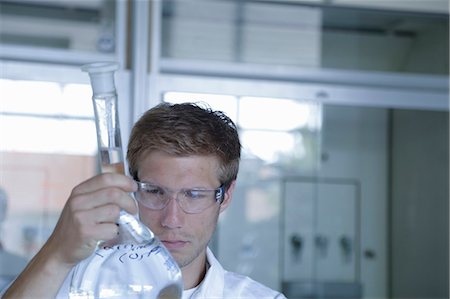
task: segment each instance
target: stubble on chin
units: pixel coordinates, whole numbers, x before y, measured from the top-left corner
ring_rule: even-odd
[[[200,255],[207,249],[202,248],[198,248],[193,252],[188,253],[185,255],[175,255],[173,256],[175,260],[180,268],[183,268],[188,266],[198,258],[200,257]]]

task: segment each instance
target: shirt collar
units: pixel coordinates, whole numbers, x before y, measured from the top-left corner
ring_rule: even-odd
[[[225,271],[212,252],[208,246],[207,251],[207,261],[210,266],[203,280],[199,286],[194,297],[207,298],[223,298],[224,280],[224,273]]]

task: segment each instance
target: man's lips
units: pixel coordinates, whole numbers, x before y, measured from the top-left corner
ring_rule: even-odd
[[[179,240],[162,240],[161,242],[163,243],[166,248],[170,250],[174,250],[179,249],[185,246],[188,242]]]

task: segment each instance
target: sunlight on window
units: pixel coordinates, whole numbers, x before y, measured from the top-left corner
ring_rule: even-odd
[[[42,153],[55,153],[76,154],[95,155],[97,148],[95,126],[94,121],[74,120],[61,120],[52,118],[19,117],[11,116],[2,116],[0,119],[0,134],[2,138],[0,149],[2,151],[12,151]]]
[[[4,80],[0,80],[0,89],[2,93],[2,103],[0,106],[2,112],[28,113],[37,114],[43,114],[47,115],[54,114],[58,114],[61,109],[60,96],[61,98],[61,88],[59,84],[51,82]]]
[[[229,117],[236,123],[237,117],[237,98],[234,96],[225,95],[209,94],[197,93],[175,92],[168,92],[164,94],[163,99],[166,102],[174,103],[193,102],[202,102],[206,103],[214,110],[218,110],[223,112]]]
[[[311,104],[288,99],[269,98],[243,97],[240,99],[239,112],[239,122],[241,127],[245,129],[274,130],[287,131],[304,127],[308,125],[311,117],[315,117],[311,113]]]
[[[93,117],[94,115],[92,99],[92,90],[90,85],[84,84],[68,84],[63,87],[62,94],[62,99],[61,99],[64,104],[64,109],[61,111],[66,115],[86,117]]]
[[[241,136],[244,154],[244,155],[249,156],[255,156],[265,161],[270,162],[275,162],[279,156],[283,153],[291,153],[294,149],[295,144],[295,139],[293,134],[286,132],[255,131],[251,130],[241,132]]]
[[[2,98],[0,108],[0,135],[2,139],[0,150],[5,151],[13,151],[37,153],[60,153],[90,155],[95,155],[97,145],[90,86],[85,84],[63,84],[52,82],[12,80],[0,79],[0,87]]]

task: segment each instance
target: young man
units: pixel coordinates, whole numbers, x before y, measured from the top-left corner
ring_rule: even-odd
[[[224,270],[207,246],[217,224],[219,214],[229,206],[235,186],[238,172],[241,146],[235,124],[223,113],[187,103],[183,104],[161,104],[147,111],[135,125],[131,133],[127,155],[130,173],[134,179],[118,174],[102,174],[88,180],[74,188],[64,208],[53,233],[44,246],[5,294],[4,298],[41,298],[64,297],[68,290],[64,281],[71,268],[92,253],[98,241],[111,239],[119,232],[116,223],[120,209],[136,214],[136,207],[129,193],[135,191],[141,220],[159,237],[181,268],[184,286],[183,298],[285,298],[282,294],[272,290],[246,277]],[[194,192],[202,192],[201,201],[193,201]],[[137,190],[152,190],[146,193]]]

